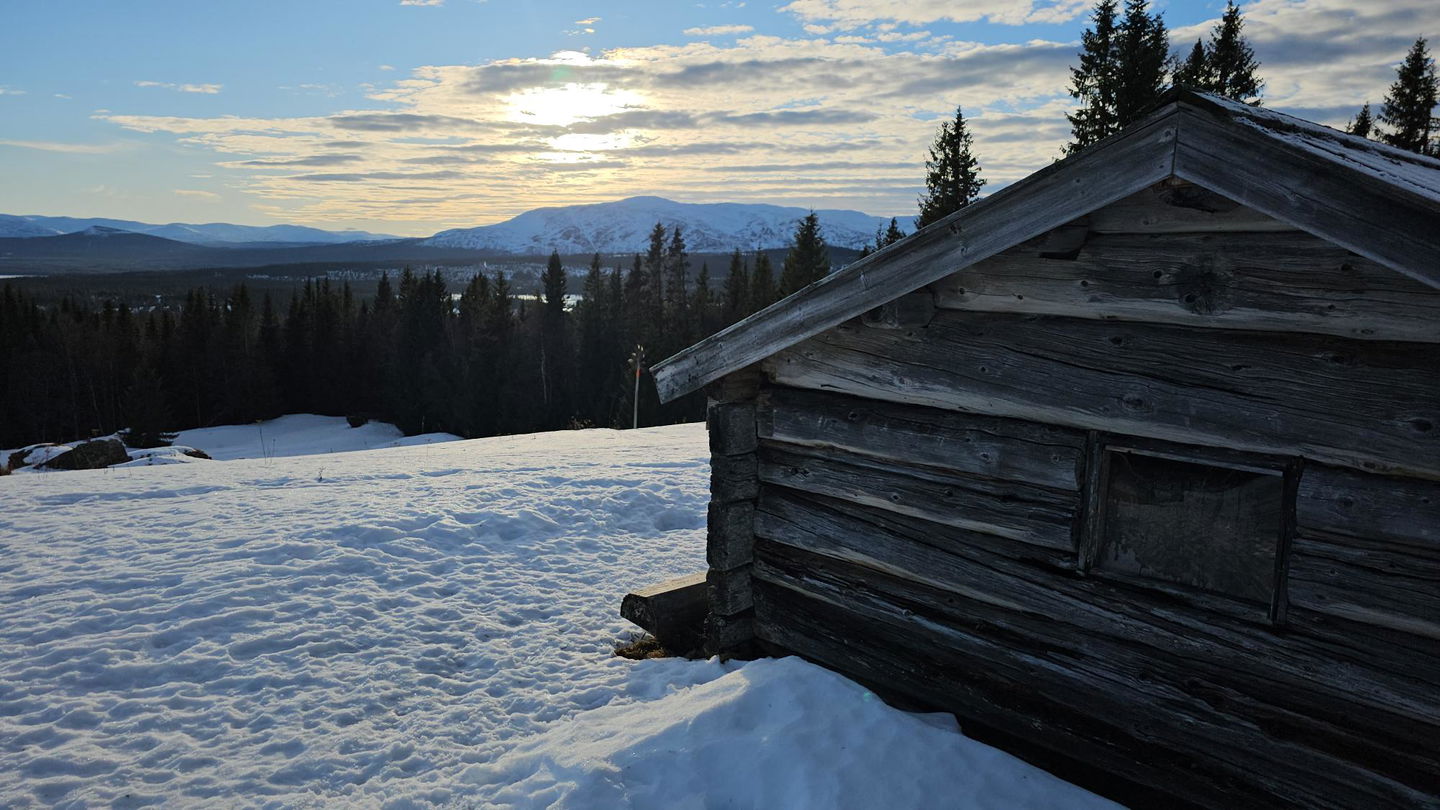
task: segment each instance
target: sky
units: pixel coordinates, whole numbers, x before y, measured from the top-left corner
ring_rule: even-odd
[[[1073,0],[818,0],[670,2],[528,2],[524,0],[127,0],[0,0],[0,212],[189,222],[286,223],[411,235],[498,222],[532,208],[657,195],[687,202],[758,202],[912,215],[923,184],[925,153],[939,122],[962,106],[990,192],[1057,159],[1068,137],[1069,75],[1092,4]],[[1413,39],[1440,34],[1436,0],[1255,0],[1241,5],[1265,83],[1265,105],[1340,127],[1368,100],[1378,105]],[[1178,51],[1208,31],[1224,7],[1217,0],[1157,1]]]

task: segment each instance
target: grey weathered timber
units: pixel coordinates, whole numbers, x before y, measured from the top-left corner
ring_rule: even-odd
[[[1298,532],[1289,574],[1292,602],[1317,612],[1363,624],[1440,640],[1440,482],[1372,475],[1311,464],[1301,478],[1297,500]]]
[[[1071,490],[1077,489],[1076,475],[1085,433],[1043,424],[892,403],[832,393],[775,387],[765,390],[759,401],[759,436],[796,445],[836,448],[866,456],[949,469],[960,473]]]
[[[712,568],[708,573],[708,598],[711,611],[722,616],[733,616],[748,612],[753,606],[750,564],[746,563],[726,570]]]
[[[1031,243],[1013,248],[934,283],[935,301],[942,308],[981,312],[1004,312],[1057,315],[1090,319],[1144,321],[1231,329],[1309,332],[1355,338],[1440,343],[1440,291],[1302,231],[1263,233],[1217,233],[1092,235],[1073,259],[1047,258]]]
[[[736,455],[754,453],[757,445],[755,404],[751,401],[738,402],[719,402],[707,409],[707,423],[709,443],[712,454],[725,455]]]
[[[778,384],[840,392],[858,396],[962,410],[1185,443],[1284,455],[1300,455],[1333,464],[1440,480],[1440,354],[1427,345],[1140,324],[998,314],[940,312],[928,328],[903,336],[844,325],[777,354],[764,364]]]
[[[1294,232],[1295,227],[1196,185],[1171,180],[1163,182],[1091,212],[1085,217],[1086,229],[1090,234],[1140,234]]]
[[[756,460],[753,452],[734,456],[717,454],[711,454],[711,487],[712,501],[724,503],[753,499],[757,493]]]
[[[705,571],[666,581],[631,592],[623,598],[620,612],[623,617],[648,631],[668,649],[682,654],[697,649],[703,641],[704,622],[708,611]]]
[[[707,562],[712,569],[725,570],[737,568],[750,563],[753,540],[752,529],[755,502],[751,499],[726,503],[712,501],[708,508]],[[758,478],[755,489],[758,495]]]
[[[758,368],[752,367],[738,370],[712,383],[708,389],[707,425],[711,454],[711,498],[707,518],[707,555],[706,595],[708,611],[705,621],[706,651],[728,657],[748,655],[752,646],[752,605],[750,584],[753,543],[754,502],[759,490],[755,399],[762,379]]]
[[[1055,549],[1072,549],[1072,523],[1079,504],[1078,493],[1017,482],[958,474],[944,470],[880,461],[841,451],[767,443],[762,447],[760,471],[761,481],[808,492],[837,497],[880,508]]]
[[[1426,806],[1423,791],[1440,783],[1440,769],[1423,741],[1440,729],[1440,711],[1433,688],[1380,670],[1371,663],[1336,662],[1328,645],[1294,632],[1278,635],[1261,624],[1199,614],[1167,602],[1142,604],[1103,577],[1075,578],[1058,561],[1047,565],[1031,547],[882,513],[842,502],[768,491],[762,501],[756,569],[757,633],[765,639],[814,656],[818,629],[797,624],[793,606],[775,609],[769,601],[776,584],[823,603],[829,632],[847,640],[847,649],[819,657],[848,672],[864,669],[856,660],[876,651],[866,638],[913,638],[888,686],[923,693],[930,680],[915,669],[950,652],[962,656],[964,673],[993,681],[996,692],[977,705],[961,690],[945,691],[939,703],[970,717],[994,704],[1016,712],[1000,720],[1040,744],[1055,744],[1054,728],[1038,732],[1024,724],[1059,713],[1071,716],[1065,728],[1092,741],[1069,753],[1085,758],[1096,747],[1124,746],[1129,733],[1143,733],[1136,761],[1095,763],[1145,783],[1144,768],[1164,773],[1167,756],[1212,763],[1219,773],[1265,783],[1279,796],[1300,789],[1296,804],[1328,807],[1384,798],[1400,806]],[[1212,784],[1194,797],[1217,807],[1217,794]],[[1264,731],[1252,725],[1256,717],[1268,718]],[[1037,698],[1051,704],[1037,714]]]
[[[1244,719],[1261,711],[1243,693],[1195,682],[1193,695],[1148,678],[1141,666],[1122,679],[1070,667],[1064,649],[1017,654],[1008,637],[990,632],[1000,626],[989,616],[968,626],[931,622],[910,608],[876,599],[867,591],[851,597],[849,587],[836,581],[815,588],[816,578],[785,577],[766,568],[757,584],[757,626],[760,637],[863,679],[885,683],[891,689],[1100,768],[1117,777],[1145,785],[1200,806],[1226,810],[1238,807],[1324,808],[1350,810],[1357,807],[1434,808],[1434,789],[1427,774],[1412,777],[1420,786],[1354,767],[1339,756],[1278,742],[1271,755],[1260,758]],[[1273,710],[1264,721],[1282,734],[1304,735],[1322,726],[1297,713]],[[1178,752],[1167,746],[1179,737],[1191,742]],[[1233,714],[1214,712],[1209,706],[1228,704]],[[1027,684],[1026,694],[1016,691],[1014,684]],[[1091,731],[1097,725],[1109,733]]]
[[[1289,597],[1292,604],[1355,622],[1440,641],[1440,549],[1424,552],[1379,542],[1353,539],[1342,542],[1302,534],[1294,543],[1289,570]]]
[[[1103,150],[1093,150],[1053,165],[819,281],[663,361],[652,369],[661,401],[667,401],[760,360],[781,347],[817,333],[921,287],[956,270],[1072,220],[1076,216],[1143,189],[1172,174],[1175,106],[1170,105],[1153,114],[1145,123],[1107,140]]]
[[[1378,636],[1351,623],[1338,630],[1301,611],[1301,621],[1277,631],[1263,614],[1235,600],[1165,583],[1103,572],[1077,577],[1072,555],[825,496],[767,487],[757,517],[757,536],[764,541],[846,561],[1065,626],[1082,637],[1136,644],[1170,658],[1164,666],[1191,666],[1196,655],[1219,655],[1217,664],[1238,678],[1291,679],[1296,682],[1320,675],[1303,689],[1385,712],[1399,712],[1440,724],[1440,662],[1433,658],[1440,645],[1431,639]],[[1353,648],[1354,656],[1335,656],[1335,648]],[[766,546],[757,541],[757,559],[766,559]],[[1258,649],[1267,649],[1266,657],[1255,657]],[[1417,660],[1410,653],[1429,651]]]
[[[1329,135],[1282,121],[1273,113],[1242,112],[1207,98],[1181,110],[1180,134],[1176,143],[1174,172],[1177,177],[1197,183],[1255,209],[1317,235],[1428,284],[1440,287],[1440,201],[1432,187],[1419,191],[1418,183],[1433,185],[1440,176],[1440,162],[1329,131]],[[1231,116],[1244,116],[1248,125],[1235,126]],[[1398,182],[1386,181],[1385,171],[1391,171]],[[1424,177],[1416,183],[1406,182],[1411,177]]]
[[[902,296],[864,313],[861,321],[867,326],[884,329],[908,329],[924,327],[933,318],[936,307],[933,294],[926,288]]]
[[[1440,483],[1409,478],[1374,475],[1311,464],[1301,478],[1297,501],[1298,524],[1302,532],[1316,532],[1360,538],[1368,538],[1440,553]]]

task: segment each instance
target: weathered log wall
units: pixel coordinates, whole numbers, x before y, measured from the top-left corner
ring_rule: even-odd
[[[1329,464],[1440,480],[1440,352],[1431,344],[1351,340],[1311,334],[1272,333],[994,313],[939,312],[927,328],[902,331],[869,329],[850,322],[769,357],[763,366],[777,383],[795,387],[840,391],[864,397],[991,414],[1080,429],[1093,429],[1191,444],[1309,458]]]
[[[751,580],[755,502],[759,490],[755,401],[760,381],[758,369],[748,368],[723,378],[708,388],[707,426],[711,453],[711,499],[707,515],[707,592],[709,610],[705,625],[706,651],[727,657],[749,655],[753,647],[753,602]]]
[[[1424,806],[1440,788],[1440,773],[1430,741],[1440,732],[1440,664],[1436,663],[1440,645],[1433,638],[1319,611],[1301,588],[1286,628],[1276,628],[1252,605],[1174,585],[1106,573],[1082,576],[1068,532],[1083,510],[1076,470],[1084,435],[1061,428],[815,392],[768,388],[759,407],[761,495],[757,503],[752,571],[758,637],[1030,740],[1206,806]],[[1381,607],[1414,612],[1434,602],[1419,591],[1412,601],[1391,593]],[[1321,468],[1307,489],[1316,500],[1334,474],[1355,474]],[[1404,503],[1381,503],[1391,490],[1375,485],[1367,510],[1385,512]],[[1423,558],[1406,557],[1409,577],[1435,576]],[[1351,577],[1344,588],[1368,584]]]

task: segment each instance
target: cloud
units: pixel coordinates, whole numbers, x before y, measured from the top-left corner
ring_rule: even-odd
[[[378,66],[378,70],[385,71],[393,71],[396,69],[394,66],[387,64],[382,64]]]
[[[735,35],[753,32],[754,28],[748,25],[718,25],[705,27],[696,27],[684,29],[682,33],[687,36],[698,37]]]
[[[313,167],[352,164],[363,160],[363,156],[358,154],[319,154],[301,157],[284,159],[259,159],[237,162],[229,165],[238,166],[279,167],[309,166]]]
[[[430,7],[443,5],[446,0],[401,0],[400,5],[405,6]]]
[[[0,96],[4,96],[8,95],[13,96],[25,95],[27,91],[19,89],[16,89],[5,86],[0,86]]]
[[[173,193],[183,197],[208,201],[216,201],[221,199],[221,195],[210,191],[190,189],[175,189]]]
[[[598,16],[593,16],[582,19],[576,20],[575,19],[574,24],[582,26],[592,26],[602,20],[602,18]]]
[[[1051,163],[1069,137],[1069,66],[1075,62],[1077,43],[1039,40],[985,44],[896,27],[938,12],[1000,17],[1068,13],[1065,3],[992,0],[965,6],[918,1],[871,19],[858,33],[779,37],[762,34],[608,50],[417,67],[370,91],[365,108],[290,117],[156,116],[96,112],[95,118],[132,131],[167,135],[177,143],[209,150],[247,199],[290,221],[411,221],[463,226],[495,221],[533,207],[601,201],[639,194],[665,194],[688,200],[746,199],[855,208],[881,214],[911,213],[924,176],[924,156],[939,123],[962,104],[990,192]],[[1247,28],[1267,81],[1267,106],[1344,120],[1368,98],[1378,103],[1415,31],[1426,30],[1429,0],[1394,0],[1350,9],[1344,0],[1258,0],[1246,6]],[[851,16],[814,22],[820,26],[851,25],[864,4],[838,0],[810,5]],[[1209,22],[1176,33],[1177,46],[1209,30]]]
[[[122,144],[81,144],[45,141],[9,140],[0,140],[0,146],[5,146],[42,151],[77,154],[102,154],[114,152],[122,148]]]
[[[159,88],[175,90],[179,92],[201,94],[217,94],[221,92],[223,85],[210,83],[201,84],[197,83],[177,83],[140,80],[134,82],[134,86],[145,88]]]
[[[850,30],[874,24],[895,23],[921,25],[942,21],[962,23],[982,21],[1005,25],[1067,22],[1080,16],[1093,5],[1090,0],[970,0],[964,3],[953,0],[909,0],[899,3],[888,0],[793,0],[779,10],[794,15],[807,24],[807,31],[819,34]]]

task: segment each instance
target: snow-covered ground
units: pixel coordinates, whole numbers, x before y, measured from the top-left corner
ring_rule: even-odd
[[[952,719],[898,713],[843,677],[792,659],[738,663],[618,659],[610,649],[632,629],[616,613],[626,590],[701,568],[708,469],[703,427],[691,425],[631,432],[579,431],[353,452],[0,478],[0,807],[481,807],[1086,808],[1112,805],[957,733]],[[186,435],[181,441],[213,452],[220,446]]]
[[[407,437],[395,425],[374,421],[352,429],[345,418],[310,414],[294,414],[252,424],[187,430],[177,434],[174,444],[201,449],[216,460],[298,456],[420,445],[459,440],[458,436],[446,433],[430,433]]]

